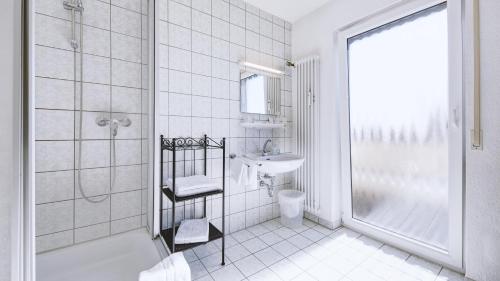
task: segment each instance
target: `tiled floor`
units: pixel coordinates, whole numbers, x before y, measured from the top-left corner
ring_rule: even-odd
[[[278,281],[283,280],[374,281],[451,281],[466,280],[462,275],[369,238],[346,228],[330,230],[307,220],[301,228],[292,230],[281,225],[278,220],[272,220],[226,236],[226,265],[221,267],[220,240],[183,252],[191,267],[193,280],[222,280],[227,281],[252,280]]]

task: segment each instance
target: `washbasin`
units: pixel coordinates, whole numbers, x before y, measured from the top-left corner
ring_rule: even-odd
[[[264,173],[271,174],[284,173],[296,170],[303,164],[304,158],[301,156],[289,153],[280,153],[282,154],[270,155],[264,156],[260,154],[248,154],[244,156],[250,161],[254,161],[257,165],[259,171]]]

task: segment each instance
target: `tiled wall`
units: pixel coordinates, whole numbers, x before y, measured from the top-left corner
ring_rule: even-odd
[[[159,93],[159,132],[169,137],[189,136],[200,137],[205,133],[216,139],[227,137],[228,151],[225,156],[228,164],[226,174],[226,230],[235,231],[278,216],[277,199],[269,197],[266,188],[238,186],[229,176],[229,153],[240,155],[246,151],[253,152],[261,148],[264,142],[270,138],[284,151],[292,151],[294,146],[292,135],[292,106],[291,75],[285,75],[282,85],[282,112],[289,122],[285,129],[266,130],[244,129],[239,124],[244,115],[240,113],[239,98],[239,76],[240,72],[238,61],[244,60],[280,69],[285,69],[285,60],[290,58],[290,41],[291,25],[280,19],[241,1],[209,0],[159,0],[160,7],[158,23],[159,29]],[[180,204],[176,212],[176,221],[180,221],[184,216],[191,217],[195,209],[198,217],[202,215],[203,202],[189,202],[184,206]],[[222,153],[209,154],[208,174],[222,181]],[[208,215],[216,225],[221,225],[221,198],[209,198],[207,205]],[[164,226],[171,224],[171,204],[164,196]],[[276,189],[287,187],[292,181],[292,176],[277,176]],[[167,176],[172,165],[165,165]],[[252,117],[267,120],[268,116],[256,116]],[[178,174],[183,175],[182,162]],[[203,169],[197,168],[197,172],[202,173]],[[198,161],[196,167],[202,167]],[[187,159],[193,158],[188,154]]]
[[[77,185],[78,141],[79,89],[74,90],[74,64],[79,62],[70,45],[71,32],[70,11],[63,9],[62,0],[35,0],[35,45],[36,161],[36,249],[40,252],[118,233],[143,226],[146,222],[147,174],[147,90],[147,0],[83,0],[84,9],[83,116],[83,136],[81,181],[86,193],[97,199],[108,193],[112,182],[112,141],[109,127],[98,127],[94,120],[100,115],[111,117],[125,114],[133,121],[129,128],[120,127],[116,141],[116,178],[111,197],[98,204],[89,203],[82,198]]]

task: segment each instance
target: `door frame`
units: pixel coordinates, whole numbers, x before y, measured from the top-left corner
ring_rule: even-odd
[[[374,14],[348,25],[336,32],[334,40],[337,58],[339,63],[338,80],[340,95],[340,126],[341,160],[342,223],[348,227],[402,249],[463,272],[463,215],[464,161],[463,92],[462,85],[463,78],[462,69],[462,13],[463,9],[462,2],[458,0],[415,0],[410,2],[396,3]],[[353,218],[352,211],[351,182],[350,120],[349,115],[348,68],[348,55],[347,40],[354,36],[393,21],[447,1],[449,60],[449,119],[454,121],[449,130],[449,139],[454,141],[449,143],[449,186],[454,187],[449,189],[449,246],[447,251],[361,221]]]

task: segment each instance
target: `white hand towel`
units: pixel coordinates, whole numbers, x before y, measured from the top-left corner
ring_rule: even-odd
[[[257,177],[258,170],[256,165],[250,165],[252,166],[248,167],[247,178],[247,182],[246,186],[251,189],[255,189],[258,188]]]
[[[170,255],[152,268],[148,270],[141,272],[139,276],[139,281],[191,281],[191,275],[189,266],[181,252]]]
[[[175,270],[175,281],[191,281],[191,273],[190,268],[183,255],[181,251],[170,256],[171,257],[171,261]]]
[[[248,183],[248,165],[242,161],[242,159],[237,157],[237,158],[232,159],[230,164],[231,166],[231,176],[235,181],[238,185],[247,185]]]
[[[209,224],[206,218],[200,219],[187,219],[182,221],[176,234],[175,241],[176,244],[184,244],[193,243],[204,242],[208,241],[209,235]]]

